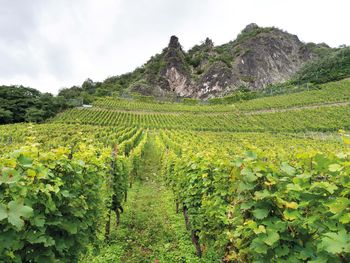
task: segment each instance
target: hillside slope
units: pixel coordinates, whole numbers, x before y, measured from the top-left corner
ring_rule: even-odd
[[[332,48],[325,44],[305,43],[301,42],[297,36],[274,27],[260,27],[255,24],[250,24],[243,29],[236,39],[225,44],[216,46],[211,39],[207,38],[200,44],[187,51],[183,49],[178,37],[172,35],[168,45],[160,53],[153,56],[144,64],[133,71],[125,74],[109,77],[101,82],[95,82],[88,78],[81,86],[74,86],[68,89],[61,90],[59,94],[67,98],[83,98],[85,103],[93,101],[96,97],[111,96],[130,96],[130,93],[136,92],[142,95],[171,98],[187,97],[203,99],[207,99],[229,95],[238,90],[247,90],[258,91],[274,84],[292,80],[297,85],[307,82],[322,61],[334,61],[334,53],[342,49]],[[330,81],[347,77],[347,55],[342,52],[341,57],[346,59],[336,59],[336,64],[342,69],[341,73],[337,74],[337,78],[326,78]],[[332,71],[332,67],[327,67],[328,71]],[[327,64],[333,66],[333,62]]]
[[[241,87],[252,89],[260,89],[270,84],[287,80],[296,73],[299,68],[307,61],[311,60],[314,56],[307,46],[295,36],[276,28],[262,28],[250,23],[235,40],[220,46],[214,46],[213,42],[207,38],[201,45],[197,45],[187,52],[183,50],[177,36],[171,37],[168,47],[164,49],[162,53],[153,58],[144,65],[145,72],[140,75],[140,81],[133,84],[130,89],[145,95],[163,95],[169,93],[174,93],[179,96],[184,97],[207,98],[225,95]]]

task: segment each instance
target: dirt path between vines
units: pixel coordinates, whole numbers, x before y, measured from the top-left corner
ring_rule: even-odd
[[[150,134],[149,139],[145,147],[145,152],[139,175],[140,177],[129,190],[128,195],[128,200],[124,207],[124,212],[121,216],[121,222],[117,229],[111,233],[112,244],[103,248],[99,255],[89,261],[92,263],[149,263],[165,263],[190,262],[192,263],[207,262],[196,257],[195,253],[195,249],[191,241],[189,232],[186,231],[184,219],[182,213],[176,214],[173,194],[164,184],[160,177],[160,156],[154,144],[154,135]]]

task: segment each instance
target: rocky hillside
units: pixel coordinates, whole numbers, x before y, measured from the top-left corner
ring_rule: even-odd
[[[60,95],[68,98],[83,97],[88,102],[96,96],[107,96],[129,92],[135,92],[145,95],[161,97],[171,97],[175,96],[205,99],[216,97],[220,97],[231,94],[238,89],[260,90],[270,84],[278,83],[293,79],[297,75],[307,82],[310,75],[314,74],[315,65],[306,67],[316,61],[329,61],[329,70],[332,71],[334,63],[338,65],[339,59],[334,59],[337,49],[333,49],[325,44],[304,43],[299,40],[297,36],[293,35],[274,27],[263,28],[251,23],[234,40],[222,45],[215,46],[212,40],[208,38],[200,44],[185,52],[176,36],[171,37],[168,45],[161,53],[154,56],[146,63],[132,72],[118,76],[111,77],[102,82],[94,82],[89,79],[80,87],[74,87],[61,91]],[[345,61],[340,68],[348,68],[347,60],[342,59]],[[342,70],[337,76],[343,76],[347,71]],[[302,69],[307,68],[307,74]],[[302,75],[296,73],[302,71]]]
[[[164,49],[162,53],[154,57],[143,66],[145,70],[138,81],[134,83],[129,87],[131,91],[135,91],[145,95],[163,95],[171,93],[184,97],[207,98],[226,95],[242,86],[251,89],[260,89],[269,84],[289,80],[303,64],[313,58],[313,54],[310,49],[295,36],[276,28],[262,28],[250,23],[241,33],[236,40],[220,46],[214,46],[213,42],[207,38],[201,45],[197,45],[187,52],[183,50],[176,35],[171,37],[168,47]]]

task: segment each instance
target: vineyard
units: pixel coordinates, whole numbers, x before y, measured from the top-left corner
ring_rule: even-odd
[[[346,131],[350,130],[350,80],[320,85],[318,89],[239,102],[231,105],[188,105],[177,103],[148,102],[110,98],[99,99],[89,108],[76,108],[65,111],[43,124],[17,124],[0,126],[0,262],[273,262],[350,263],[350,138]]]

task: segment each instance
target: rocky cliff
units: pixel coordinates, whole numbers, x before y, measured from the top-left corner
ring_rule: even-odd
[[[147,95],[163,96],[169,94],[173,94],[183,97],[191,97],[205,99],[230,94],[235,90],[242,87],[254,90],[263,88],[267,85],[287,80],[293,76],[301,66],[315,56],[308,46],[299,40],[297,36],[288,33],[276,28],[263,28],[251,23],[242,31],[235,40],[223,45],[217,46],[208,38],[201,44],[195,46],[187,52],[183,50],[177,36],[172,36],[168,46],[159,54],[151,58],[147,63],[137,70],[137,76],[133,77],[133,82],[128,84],[127,88],[131,91]]]

